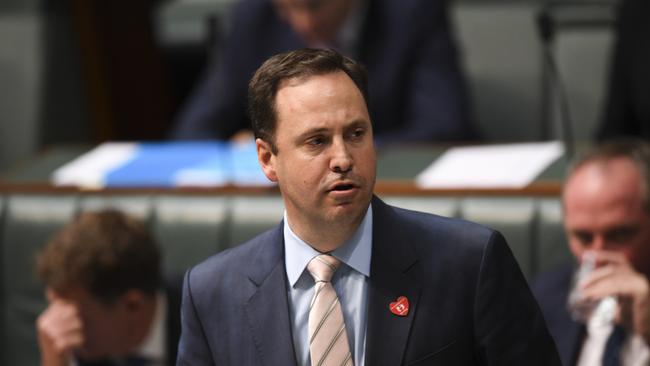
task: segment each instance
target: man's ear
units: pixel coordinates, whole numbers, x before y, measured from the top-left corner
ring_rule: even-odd
[[[259,163],[265,175],[269,180],[273,182],[277,182],[277,177],[275,165],[275,155],[272,150],[271,144],[268,142],[259,138],[255,139],[256,145],[257,154]]]

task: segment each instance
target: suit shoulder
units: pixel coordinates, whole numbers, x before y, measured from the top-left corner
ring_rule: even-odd
[[[451,218],[423,212],[409,210],[401,208],[389,206],[393,209],[395,213],[403,219],[403,224],[419,234],[427,233],[438,241],[446,241],[470,243],[486,243],[495,235],[500,235],[497,231],[483,225],[473,222],[461,219]]]
[[[196,265],[189,270],[192,281],[198,278],[214,278],[215,275],[226,273],[231,274],[239,272],[244,268],[247,268],[254,259],[259,256],[259,252],[266,246],[275,241],[279,240],[278,237],[281,237],[282,233],[279,227],[275,227],[243,243],[231,248],[224,250],[209,257]]]
[[[509,250],[506,241],[500,233],[483,225],[460,219],[451,218],[389,206],[385,206],[379,210],[373,231],[381,238],[377,243],[405,243],[400,246],[400,252],[411,252],[422,260],[426,260],[466,267],[480,268],[487,255],[493,253],[490,257],[501,258],[503,252]],[[391,252],[395,246],[383,245],[385,252]]]

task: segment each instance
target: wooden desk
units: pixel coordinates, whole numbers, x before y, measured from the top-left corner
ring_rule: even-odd
[[[566,159],[562,158],[552,164],[530,185],[521,189],[505,188],[473,189],[423,189],[415,186],[414,177],[445,151],[445,147],[417,146],[395,146],[382,149],[378,153],[376,193],[380,195],[403,196],[543,196],[558,197],[561,191],[561,183],[567,164]],[[83,153],[88,152],[90,147],[56,147],[48,149],[34,159],[14,167],[0,178],[0,193],[72,193],[85,192],[89,190],[70,187],[56,187],[50,184],[49,177],[54,170]],[[109,188],[91,191],[106,193],[156,193],[201,194],[209,193],[220,194],[236,194],[253,195],[278,194],[277,187],[253,187],[225,186],[210,188],[197,187],[167,188],[152,187],[144,188]]]

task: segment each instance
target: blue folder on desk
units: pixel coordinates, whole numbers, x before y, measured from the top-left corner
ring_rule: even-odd
[[[59,180],[62,184],[84,186],[84,179],[74,179],[78,177],[97,176],[97,185],[105,187],[167,187],[190,186],[215,187],[232,184],[232,185],[257,186],[270,184],[259,167],[254,143],[198,142],[160,142],[158,143],[110,143],[104,144],[60,168],[54,175],[55,185]],[[110,163],[105,162],[112,159]]]

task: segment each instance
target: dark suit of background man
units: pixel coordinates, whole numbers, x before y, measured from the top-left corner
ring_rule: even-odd
[[[42,366],[112,366],[133,366],[137,365],[158,366],[174,364],[180,331],[180,282],[163,293],[160,275],[160,254],[156,244],[142,223],[117,211],[86,212],[69,224],[48,243],[38,257],[37,266],[39,276],[45,284],[49,305],[37,320],[38,337]]]
[[[580,291],[583,302],[595,301],[614,295],[618,300],[618,317],[610,324],[600,321],[598,316],[586,315],[586,321],[575,320],[569,312],[567,305],[575,264],[569,263],[538,278],[533,287],[557,346],[564,365],[610,365],[603,362],[609,349],[615,365],[648,365],[650,361],[650,296],[650,205],[649,195],[650,181],[650,145],[639,140],[619,140],[603,144],[588,153],[571,168],[563,193],[564,223],[568,238],[570,249],[577,263],[584,261],[586,252],[594,258],[597,268],[581,282]]]
[[[259,162],[266,176],[279,185],[286,209],[284,221],[279,226],[233,249],[210,258],[188,271],[184,284],[181,322],[182,328],[178,364],[183,365],[310,365],[310,353],[306,321],[315,283],[304,267],[316,256],[325,252],[342,261],[332,280],[341,304],[351,358],[355,365],[559,365],[558,356],[537,305],[502,235],[477,224],[391,207],[373,195],[376,160],[371,121],[367,110],[365,75],[361,66],[331,50],[306,49],[274,56],[259,68],[250,83],[249,97]],[[402,303],[401,312],[390,306]]]
[[[243,0],[234,10],[231,30],[218,55],[218,62],[211,65],[178,118],[174,137],[184,139],[228,139],[242,130],[250,130],[250,123],[245,113],[247,84],[254,72],[264,60],[275,54],[304,47],[331,47],[348,56],[360,60],[366,67],[370,76],[368,107],[373,120],[375,136],[380,142],[470,140],[476,136],[470,121],[464,80],[460,67],[448,17],[446,0]]]
[[[604,119],[598,134],[599,140],[604,140],[619,136],[635,136],[650,140],[650,23],[650,1],[644,0],[622,0],[617,25],[617,38],[613,54],[608,95]]]

